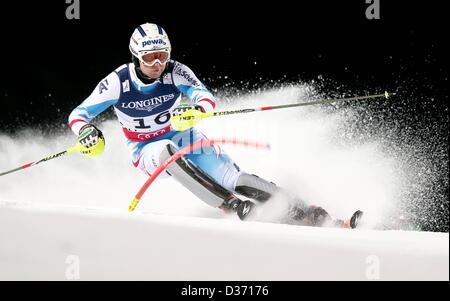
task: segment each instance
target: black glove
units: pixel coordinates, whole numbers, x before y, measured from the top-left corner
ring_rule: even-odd
[[[102,132],[96,127],[94,125],[90,124],[86,124],[80,129],[79,134],[78,140],[80,144],[87,148],[93,147],[94,146],[98,143],[99,143],[100,139],[104,139]]]
[[[180,105],[173,110],[172,112],[172,116],[177,116],[182,114],[187,111],[191,109],[193,109],[197,110],[201,112],[204,112],[203,108],[200,106],[195,104],[193,105],[188,105],[182,104],[184,105]]]

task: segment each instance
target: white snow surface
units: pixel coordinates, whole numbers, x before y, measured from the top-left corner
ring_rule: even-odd
[[[135,212],[127,213],[128,205],[147,177],[133,167],[118,123],[114,120],[103,122],[100,126],[106,137],[106,149],[103,157],[87,158],[77,154],[68,155],[0,178],[0,280],[67,280],[68,258],[79,258],[79,279],[85,280],[449,280],[448,233],[373,230],[377,223],[393,209],[401,192],[404,170],[399,170],[394,159],[381,152],[377,141],[354,145],[338,143],[337,130],[348,114],[328,114],[315,107],[299,108],[214,118],[204,121],[197,127],[211,138],[229,138],[270,143],[270,152],[224,144],[223,149],[245,170],[277,183],[307,201],[324,207],[335,217],[347,218],[358,208],[366,213],[360,230],[304,227],[277,223],[287,208],[283,200],[275,200],[259,208],[251,221],[243,222],[203,203],[172,179],[157,179],[147,191]],[[15,137],[0,135],[0,171],[5,171],[65,149],[74,144],[75,138],[71,132],[52,138],[45,137],[31,129]],[[239,97],[218,104],[218,110],[285,104],[302,100],[309,91],[306,86],[294,86]]]
[[[79,280],[180,280],[185,281],[204,280],[240,281],[321,280],[449,280],[449,233],[434,233],[407,231],[385,231],[303,227],[291,225],[264,223],[252,221],[244,223],[236,220],[216,219],[202,217],[161,215],[150,212],[141,211],[131,215],[123,211],[53,205],[3,202],[0,212],[0,241],[0,280],[71,280],[74,274]],[[73,258],[76,258],[77,273],[73,274]]]

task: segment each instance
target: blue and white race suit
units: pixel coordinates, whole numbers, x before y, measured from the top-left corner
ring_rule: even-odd
[[[206,112],[212,112],[215,107],[215,100],[213,96],[188,67],[176,61],[170,60],[164,73],[151,84],[144,84],[138,77],[133,63],[123,65],[101,80],[91,95],[72,111],[69,117],[69,124],[74,133],[78,135],[81,127],[112,106],[124,133],[127,138],[126,142],[131,154],[133,164],[146,174],[152,174],[160,164],[160,154],[166,148],[167,144],[172,144],[179,149],[206,137],[194,128],[183,132],[178,132],[171,129],[170,122],[171,113],[180,103],[182,93]],[[227,154],[213,147],[203,147],[201,152],[187,154],[186,156],[191,162],[210,176],[219,184],[230,191],[234,191],[240,171],[238,167]]]

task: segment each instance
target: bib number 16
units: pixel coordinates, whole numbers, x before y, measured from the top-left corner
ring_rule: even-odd
[[[170,119],[170,112],[168,111],[166,111],[161,113],[155,117],[154,121],[157,125],[161,125],[167,123]],[[151,126],[145,124],[146,119],[142,118],[137,118],[132,120],[136,122],[139,124],[134,127],[137,129],[147,129],[151,128]]]

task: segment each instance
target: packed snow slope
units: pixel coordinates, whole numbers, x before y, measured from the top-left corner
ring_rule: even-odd
[[[106,136],[106,149],[103,157],[87,158],[77,154],[68,155],[0,178],[0,279],[67,279],[67,256],[75,255],[80,261],[80,279],[219,280],[394,279],[448,279],[448,233],[432,233],[409,231],[380,231],[375,229],[418,229],[403,219],[404,200],[411,202],[433,178],[415,182],[417,164],[401,158],[407,154],[386,152],[384,141],[376,137],[354,140],[347,126],[358,116],[351,108],[335,110],[319,106],[214,118],[204,121],[197,127],[211,138],[230,138],[269,143],[272,149],[264,151],[234,146],[222,146],[242,169],[274,182],[310,203],[323,206],[335,217],[348,218],[356,208],[365,211],[364,222],[360,230],[324,229],[278,224],[288,208],[283,200],[274,200],[259,208],[251,221],[243,223],[234,216],[226,216],[219,210],[203,203],[172,179],[157,179],[148,190],[134,213],[127,213],[128,205],[147,178],[132,166],[119,125],[114,119],[98,124]],[[69,131],[53,136],[30,129],[15,136],[0,135],[0,170],[5,171],[68,148],[75,143],[75,136]],[[228,98],[218,104],[218,110],[253,107],[301,102],[314,95],[311,87],[299,85]]]
[[[355,230],[304,227],[290,225],[255,222],[243,223],[237,220],[203,218],[188,216],[168,216],[141,211],[133,215],[123,212],[92,208],[65,207],[41,204],[37,207],[30,204],[10,204],[0,210],[0,238],[2,243],[0,249],[0,280],[231,280],[438,280],[449,280],[449,238],[447,233],[438,233],[407,231],[395,231]]]

